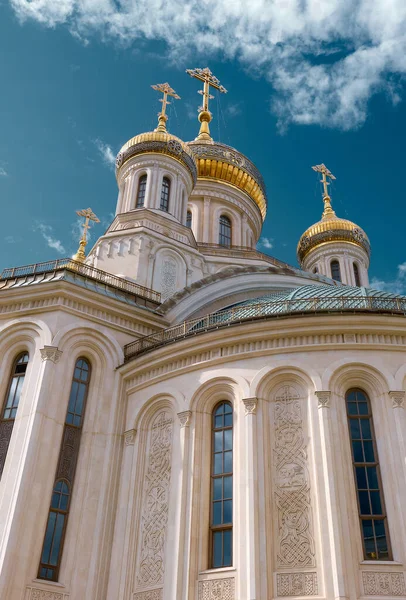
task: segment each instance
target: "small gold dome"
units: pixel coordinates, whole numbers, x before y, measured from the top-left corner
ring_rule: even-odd
[[[367,235],[358,225],[348,220],[337,217],[331,206],[330,197],[326,196],[323,198],[325,206],[321,220],[310,227],[304,232],[299,241],[297,248],[297,254],[300,264],[308,254],[317,247],[323,244],[333,242],[342,241],[354,244],[364,249],[369,257],[370,253],[370,243]]]
[[[155,131],[140,134],[132,138],[125,144],[122,147],[117,155],[116,162],[116,175],[127,161],[134,156],[140,154],[156,153],[167,154],[181,162],[188,168],[195,184],[197,176],[197,172],[193,154],[185,143],[179,138],[165,131]]]

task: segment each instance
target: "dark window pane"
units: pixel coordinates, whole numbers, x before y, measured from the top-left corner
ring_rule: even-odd
[[[348,408],[348,414],[352,415],[356,415],[358,414],[357,405],[355,402],[348,402],[347,406]]]
[[[223,451],[223,431],[216,431],[214,434],[214,451],[217,452]]]
[[[365,462],[375,462],[375,456],[374,452],[373,443],[372,441],[365,441],[364,443],[363,441],[365,460]]]
[[[49,514],[47,526],[45,536],[42,555],[41,562],[48,563],[50,555],[53,536],[56,520],[56,513],[51,511]]]
[[[187,211],[186,226],[190,228],[192,227],[192,215],[191,211]]]
[[[213,500],[218,500],[222,499],[222,478],[217,478],[213,479]]]
[[[215,419],[215,428],[219,428],[223,427],[223,417],[222,415],[220,416],[216,416]]]
[[[232,429],[229,429],[224,431],[224,450],[231,450],[232,448]]]
[[[382,509],[380,497],[380,492],[378,491],[371,491],[370,494],[372,513],[372,514],[377,515],[382,515]]]
[[[233,419],[232,414],[226,414],[224,418],[224,426],[229,427],[233,425]]]
[[[355,402],[356,400],[356,395],[355,391],[350,391],[349,393],[348,391],[346,398],[347,402]]]
[[[72,383],[68,407],[68,412],[69,412],[73,413],[74,411],[76,400],[79,384],[78,382],[74,381]]]
[[[358,405],[358,411],[360,415],[367,415],[369,414],[368,405],[366,402],[359,402]]]
[[[376,541],[378,552],[378,558],[383,559],[387,559],[389,554],[386,534],[384,520],[375,520],[374,523]]]
[[[354,439],[361,439],[360,428],[358,419],[350,419],[350,428],[351,438]]]
[[[358,493],[359,497],[360,509],[360,513],[363,515],[370,515],[371,513],[369,501],[369,496],[367,491],[359,491]]]
[[[359,489],[367,489],[367,480],[365,471],[365,467],[356,467],[356,471],[357,485]]]
[[[335,260],[331,262],[331,278],[335,280],[341,282],[341,279],[340,266],[338,261]]]
[[[145,196],[146,191],[147,175],[142,175],[139,180],[138,185],[136,203],[136,208],[140,208],[144,206]]]
[[[361,287],[361,283],[360,278],[358,266],[356,263],[353,263],[353,267],[354,273],[355,284],[357,287]]]
[[[225,246],[231,246],[231,223],[230,219],[226,216],[222,215],[219,222],[219,244]]]
[[[14,399],[18,382],[19,378],[15,377],[12,380],[9,392],[7,399],[6,406],[8,408],[12,407],[14,403]]]
[[[215,415],[222,415],[224,414],[225,404],[223,403],[217,407],[215,411]]]
[[[372,435],[371,431],[370,420],[368,419],[361,419],[360,421],[361,425],[362,437],[365,440],[369,439],[368,440],[372,439]]]
[[[221,453],[214,455],[214,467],[213,471],[215,475],[220,474],[223,472],[223,462],[222,460],[223,454]]]
[[[224,493],[223,497],[226,498],[232,498],[232,476],[228,476],[223,478],[224,484]]]
[[[227,413],[232,413],[233,410],[231,405],[229,403],[225,403],[224,406],[224,411],[227,415]]]
[[[375,467],[367,467],[367,471],[369,488],[372,489],[377,489],[379,488],[377,472],[377,468]]]
[[[376,558],[376,552],[374,535],[372,523],[372,520],[365,520],[367,521],[362,521],[364,542],[366,558],[368,559],[372,559]]]
[[[353,441],[352,443],[354,460],[355,463],[360,463],[364,462],[363,455],[362,446],[362,442],[357,441]]]
[[[223,531],[213,532],[213,567],[216,568],[223,566],[222,561],[222,543]]]
[[[160,208],[162,210],[168,212],[169,208],[170,183],[170,182],[169,178],[165,177],[164,176],[162,183],[161,193]]]
[[[65,515],[60,512],[57,516],[52,549],[51,555],[49,563],[53,566],[57,566],[58,562],[60,548],[63,530],[63,527],[65,519]]]
[[[231,473],[232,471],[232,451],[229,451],[224,453],[224,473]]]
[[[223,504],[223,522],[224,524],[228,524],[232,523],[232,500],[225,500]]]
[[[224,555],[223,562],[223,566],[231,566],[232,564],[232,531],[230,530],[225,530],[224,533],[224,537],[223,541],[224,547],[223,551]]]
[[[213,511],[212,524],[215,525],[220,525],[222,522],[222,502],[214,502],[213,505]]]

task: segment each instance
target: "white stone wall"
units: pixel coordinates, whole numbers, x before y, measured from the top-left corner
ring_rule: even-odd
[[[329,242],[313,249],[303,260],[302,268],[307,271],[314,273],[316,268],[318,273],[331,277],[331,261],[336,260],[339,262],[342,282],[348,285],[355,286],[354,263],[358,266],[358,270],[360,279],[361,286],[369,287],[369,278],[368,273],[369,263],[369,259],[365,251],[357,245],[346,242]]]

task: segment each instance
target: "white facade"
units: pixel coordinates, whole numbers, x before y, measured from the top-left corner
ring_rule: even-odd
[[[260,600],[312,597],[325,600],[406,599],[406,517],[401,507],[406,495],[406,332],[403,299],[364,293],[329,280],[324,245],[308,254],[309,271],[318,264],[319,274],[301,271],[255,252],[263,215],[249,195],[236,185],[199,176],[195,182],[180,160],[150,152],[132,157],[118,175],[120,190],[116,218],[88,256],[88,265],[57,267],[35,274],[8,273],[0,282],[0,397],[9,395],[10,374],[19,352],[29,352],[29,361],[11,435],[5,434],[3,411],[0,423],[0,456],[6,457],[0,484],[0,599],[11,600]],[[355,387],[368,395],[372,411],[390,542],[387,559],[366,559],[361,532],[346,409],[346,392]],[[213,568],[210,547],[211,499],[212,411],[221,400],[231,403],[233,412],[232,566]],[[66,462],[71,497],[56,581],[38,577],[56,474],[61,470],[60,457]],[[81,356],[92,366],[79,444],[69,443],[65,434],[74,369]],[[367,286],[368,257],[357,247],[328,245],[329,259],[337,253],[349,283],[354,287],[347,261],[360,260],[362,285]],[[173,202],[168,213],[158,208],[161,177],[173,177]],[[222,213],[232,219],[232,247],[218,246],[218,220]],[[149,175],[143,208],[135,208],[137,180],[144,173]],[[132,355],[124,346],[147,336],[147,351]],[[161,305],[149,291],[131,286],[131,282],[164,292]],[[186,207],[192,211],[192,229],[186,226]],[[269,296],[266,313],[258,299]],[[367,305],[350,305],[352,296]],[[337,304],[322,304],[336,294]],[[385,312],[375,307],[384,302]]]

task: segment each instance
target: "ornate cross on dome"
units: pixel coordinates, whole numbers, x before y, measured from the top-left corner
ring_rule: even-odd
[[[175,99],[180,99],[180,96],[171,87],[168,83],[159,84],[151,85],[152,88],[157,91],[163,93],[163,97],[159,100],[162,104],[162,109],[160,113],[158,113],[158,127],[154,130],[157,132],[166,132],[166,123],[168,119],[166,113],[166,109],[167,105],[171,104],[168,100],[168,96],[172,97]]]
[[[187,69],[186,71],[190,76],[204,82],[203,90],[199,90],[199,92],[203,97],[203,103],[201,107],[199,107],[199,119],[201,126],[197,140],[211,140],[209,128],[209,124],[212,118],[212,116],[209,110],[209,100],[213,98],[210,94],[210,86],[218,90],[222,93],[227,93],[227,90],[221,85],[219,80],[212,73],[208,67],[202,69],[198,68],[192,69]]]
[[[87,230],[90,228],[89,221],[99,223],[100,221],[94,213],[91,208],[75,211],[77,215],[86,219],[82,225],[83,229],[83,233],[79,243],[79,247],[77,252],[72,258],[77,261],[84,262],[86,257],[85,252],[85,248],[87,244]]]
[[[328,191],[328,185],[330,185],[330,182],[326,181],[328,176],[331,180],[335,180],[336,178],[323,163],[312,167],[314,171],[322,173],[322,180],[320,180],[323,185],[323,198],[327,197],[329,196]]]

